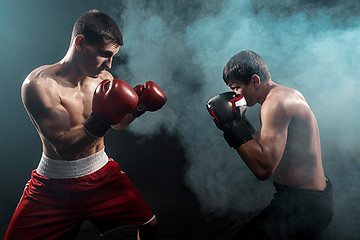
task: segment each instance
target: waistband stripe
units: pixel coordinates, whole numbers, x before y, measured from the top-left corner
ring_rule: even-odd
[[[36,170],[38,174],[50,178],[56,178],[60,179],[67,178],[75,178],[84,176],[92,173],[96,171],[105,166],[109,159],[103,148],[102,150],[94,154],[87,157],[71,161],[58,160],[54,160],[47,157],[43,153],[40,161],[38,166]]]

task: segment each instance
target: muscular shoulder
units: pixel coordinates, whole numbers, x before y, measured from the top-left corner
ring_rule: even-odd
[[[273,112],[280,116],[289,120],[294,117],[298,116],[305,110],[309,110],[309,107],[303,95],[297,90],[281,86],[274,88],[264,102],[262,108],[267,112]]]
[[[50,107],[55,104],[61,102],[58,93],[58,84],[51,69],[53,65],[47,65],[38,68],[33,71],[27,76],[22,85],[21,92],[22,99],[24,104],[26,108],[31,108],[36,106],[33,105],[38,105],[40,104],[46,107]]]

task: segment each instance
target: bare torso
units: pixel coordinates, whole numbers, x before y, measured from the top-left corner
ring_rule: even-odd
[[[323,190],[325,187],[325,178],[322,163],[320,139],[318,125],[315,117],[304,97],[296,90],[280,86],[276,86],[269,94],[268,100],[272,102],[271,104],[281,104],[283,109],[285,109],[285,114],[289,119],[287,130],[287,138],[284,153],[274,173],[275,181],[280,184],[301,188]]]
[[[93,92],[100,81],[104,79],[112,79],[111,74],[105,71],[96,78],[87,77],[78,82],[71,81],[62,64],[58,63],[51,65],[43,66],[34,70],[27,78],[24,82],[22,89],[22,98],[26,109],[38,132],[43,144],[43,151],[46,156],[53,159],[64,159],[58,154],[56,146],[64,139],[66,134],[70,132],[74,133],[73,141],[82,141],[81,137],[85,134],[82,128],[83,124],[91,113]],[[104,148],[104,142],[102,137],[94,141],[85,148],[79,150],[74,159],[77,159],[88,156]],[[71,144],[71,139],[67,141],[64,140],[64,145]]]
[[[260,114],[261,118],[261,125],[259,130],[253,135],[254,139],[245,143],[236,149],[242,159],[248,167],[258,179],[264,180],[274,176],[276,182],[288,186],[307,189],[322,190],[326,187],[325,177],[322,164],[320,139],[318,125],[316,119],[309,106],[302,94],[296,90],[278,85],[270,79],[265,82],[258,81],[253,84],[243,84],[236,82],[231,84],[230,88],[238,94],[243,94],[250,107],[259,102],[262,105]]]

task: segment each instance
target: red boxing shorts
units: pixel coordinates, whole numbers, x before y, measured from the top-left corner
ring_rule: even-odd
[[[77,170],[70,173],[77,175],[80,173],[84,174],[90,171],[91,173],[86,175],[74,178],[69,178],[70,175],[58,174],[56,169],[69,169],[69,167],[62,168],[58,166],[54,167],[51,165],[44,164],[44,155],[37,170],[34,170],[31,175],[31,179],[27,183],[20,201],[16,209],[5,236],[5,240],[16,239],[74,239],[76,236],[80,227],[84,220],[90,220],[101,234],[123,225],[135,224],[140,225],[146,224],[155,218],[142,196],[128,178],[124,172],[120,170],[117,162],[108,159],[102,149],[102,153],[95,153],[103,158],[101,165],[98,162],[98,157],[90,156],[92,168],[87,165],[83,166],[81,171]],[[38,172],[48,173],[53,176],[52,178],[41,175]],[[74,168],[73,165],[77,160],[71,162],[70,168]],[[107,159],[104,162],[104,153]]]

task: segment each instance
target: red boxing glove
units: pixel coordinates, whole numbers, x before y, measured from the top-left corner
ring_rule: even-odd
[[[160,109],[165,104],[167,100],[167,96],[166,95],[158,85],[152,81],[147,81],[146,83],[142,85],[138,85],[134,87],[135,92],[139,95],[139,100],[138,104],[131,114],[135,117],[138,117],[147,111],[156,111]]]
[[[119,123],[127,114],[131,113],[136,106],[138,102],[138,96],[136,92],[125,82],[119,79],[115,79],[111,81],[109,80],[105,80],[101,81],[95,90],[93,98],[92,113],[84,124],[85,130],[92,135],[97,137],[101,137],[105,135],[108,131],[112,125]]]

